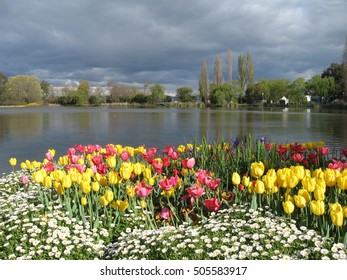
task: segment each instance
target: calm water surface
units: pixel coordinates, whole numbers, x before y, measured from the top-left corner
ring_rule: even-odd
[[[42,160],[47,149],[52,148],[56,149],[57,157],[65,154],[68,148],[76,144],[96,144],[105,145],[109,143],[136,146],[144,144],[148,147],[156,147],[163,149],[168,145],[178,146],[199,139],[204,136],[211,142],[221,139],[230,140],[250,134],[255,138],[264,136],[278,143],[317,141],[325,141],[330,148],[339,149],[347,146],[347,112],[319,112],[312,109],[294,110],[282,110],[266,111],[246,109],[235,110],[191,109],[161,108],[156,109],[100,107],[90,108],[40,107],[36,108],[0,108],[0,172],[9,172],[8,158],[16,157],[19,163],[27,159],[32,160]]]

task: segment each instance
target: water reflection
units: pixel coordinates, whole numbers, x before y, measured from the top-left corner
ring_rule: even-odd
[[[68,148],[75,144],[96,144],[104,145],[110,143],[137,146],[142,145],[163,148],[167,145],[175,145],[184,144],[205,137],[211,142],[223,139],[229,141],[249,134],[256,138],[264,135],[269,139],[278,143],[317,141],[325,141],[329,147],[334,148],[347,147],[347,114],[318,112],[314,110],[277,110],[269,111],[243,109],[239,110],[187,109],[161,108],[157,109],[125,109],[101,107],[97,108],[58,108],[43,107],[41,108],[0,108],[0,172],[9,171],[8,161],[9,157],[17,157],[19,162],[26,159],[41,159],[48,148],[55,148],[59,155],[64,154]]]

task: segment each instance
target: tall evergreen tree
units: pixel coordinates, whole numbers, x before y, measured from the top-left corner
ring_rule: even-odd
[[[214,84],[217,86],[219,86],[223,84],[222,64],[222,63],[220,55],[215,57],[214,68]]]
[[[200,93],[201,101],[207,104],[209,99],[209,87],[208,68],[207,63],[205,59],[203,59],[201,63],[201,70],[199,84],[199,89]]]
[[[247,70],[246,57],[243,55],[239,55],[238,58],[238,81],[241,89],[243,95],[246,89],[247,79]]]
[[[252,56],[250,53],[247,53],[246,56],[247,74],[247,86],[248,88],[252,88],[254,84],[254,66]]]

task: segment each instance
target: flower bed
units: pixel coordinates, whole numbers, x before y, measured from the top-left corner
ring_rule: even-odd
[[[209,145],[203,138],[201,143],[186,144],[176,147],[168,146],[164,149],[115,145],[76,145],[68,150],[66,155],[55,158],[55,150],[48,150],[43,161],[27,161],[20,163],[20,171],[14,158],[9,161],[14,171],[0,180],[0,224],[3,229],[0,236],[0,245],[5,249],[0,252],[0,259],[91,259],[96,258],[107,259],[140,258],[157,259],[226,259],[278,259],[282,258],[303,259],[346,259],[347,221],[347,165],[345,161],[347,152],[344,148],[339,156],[332,157],[324,143],[294,143],[282,145],[268,142],[264,137],[253,141],[250,136],[230,142],[223,141]],[[159,244],[154,238],[170,240]]]

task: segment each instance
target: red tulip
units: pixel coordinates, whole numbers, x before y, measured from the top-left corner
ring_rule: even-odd
[[[342,150],[341,151],[343,155],[347,157],[347,149],[346,148],[342,148]]]
[[[292,159],[296,162],[298,163],[303,161],[304,160],[304,156],[302,154],[298,153],[294,153],[292,156]]]
[[[125,150],[123,150],[120,156],[121,157],[123,161],[128,161],[128,158],[129,160],[130,155],[129,151]]]
[[[218,209],[219,209],[221,205],[218,199],[216,198],[210,198],[212,199],[208,199],[204,200],[203,204],[205,205],[208,210],[214,212],[218,211]]]

